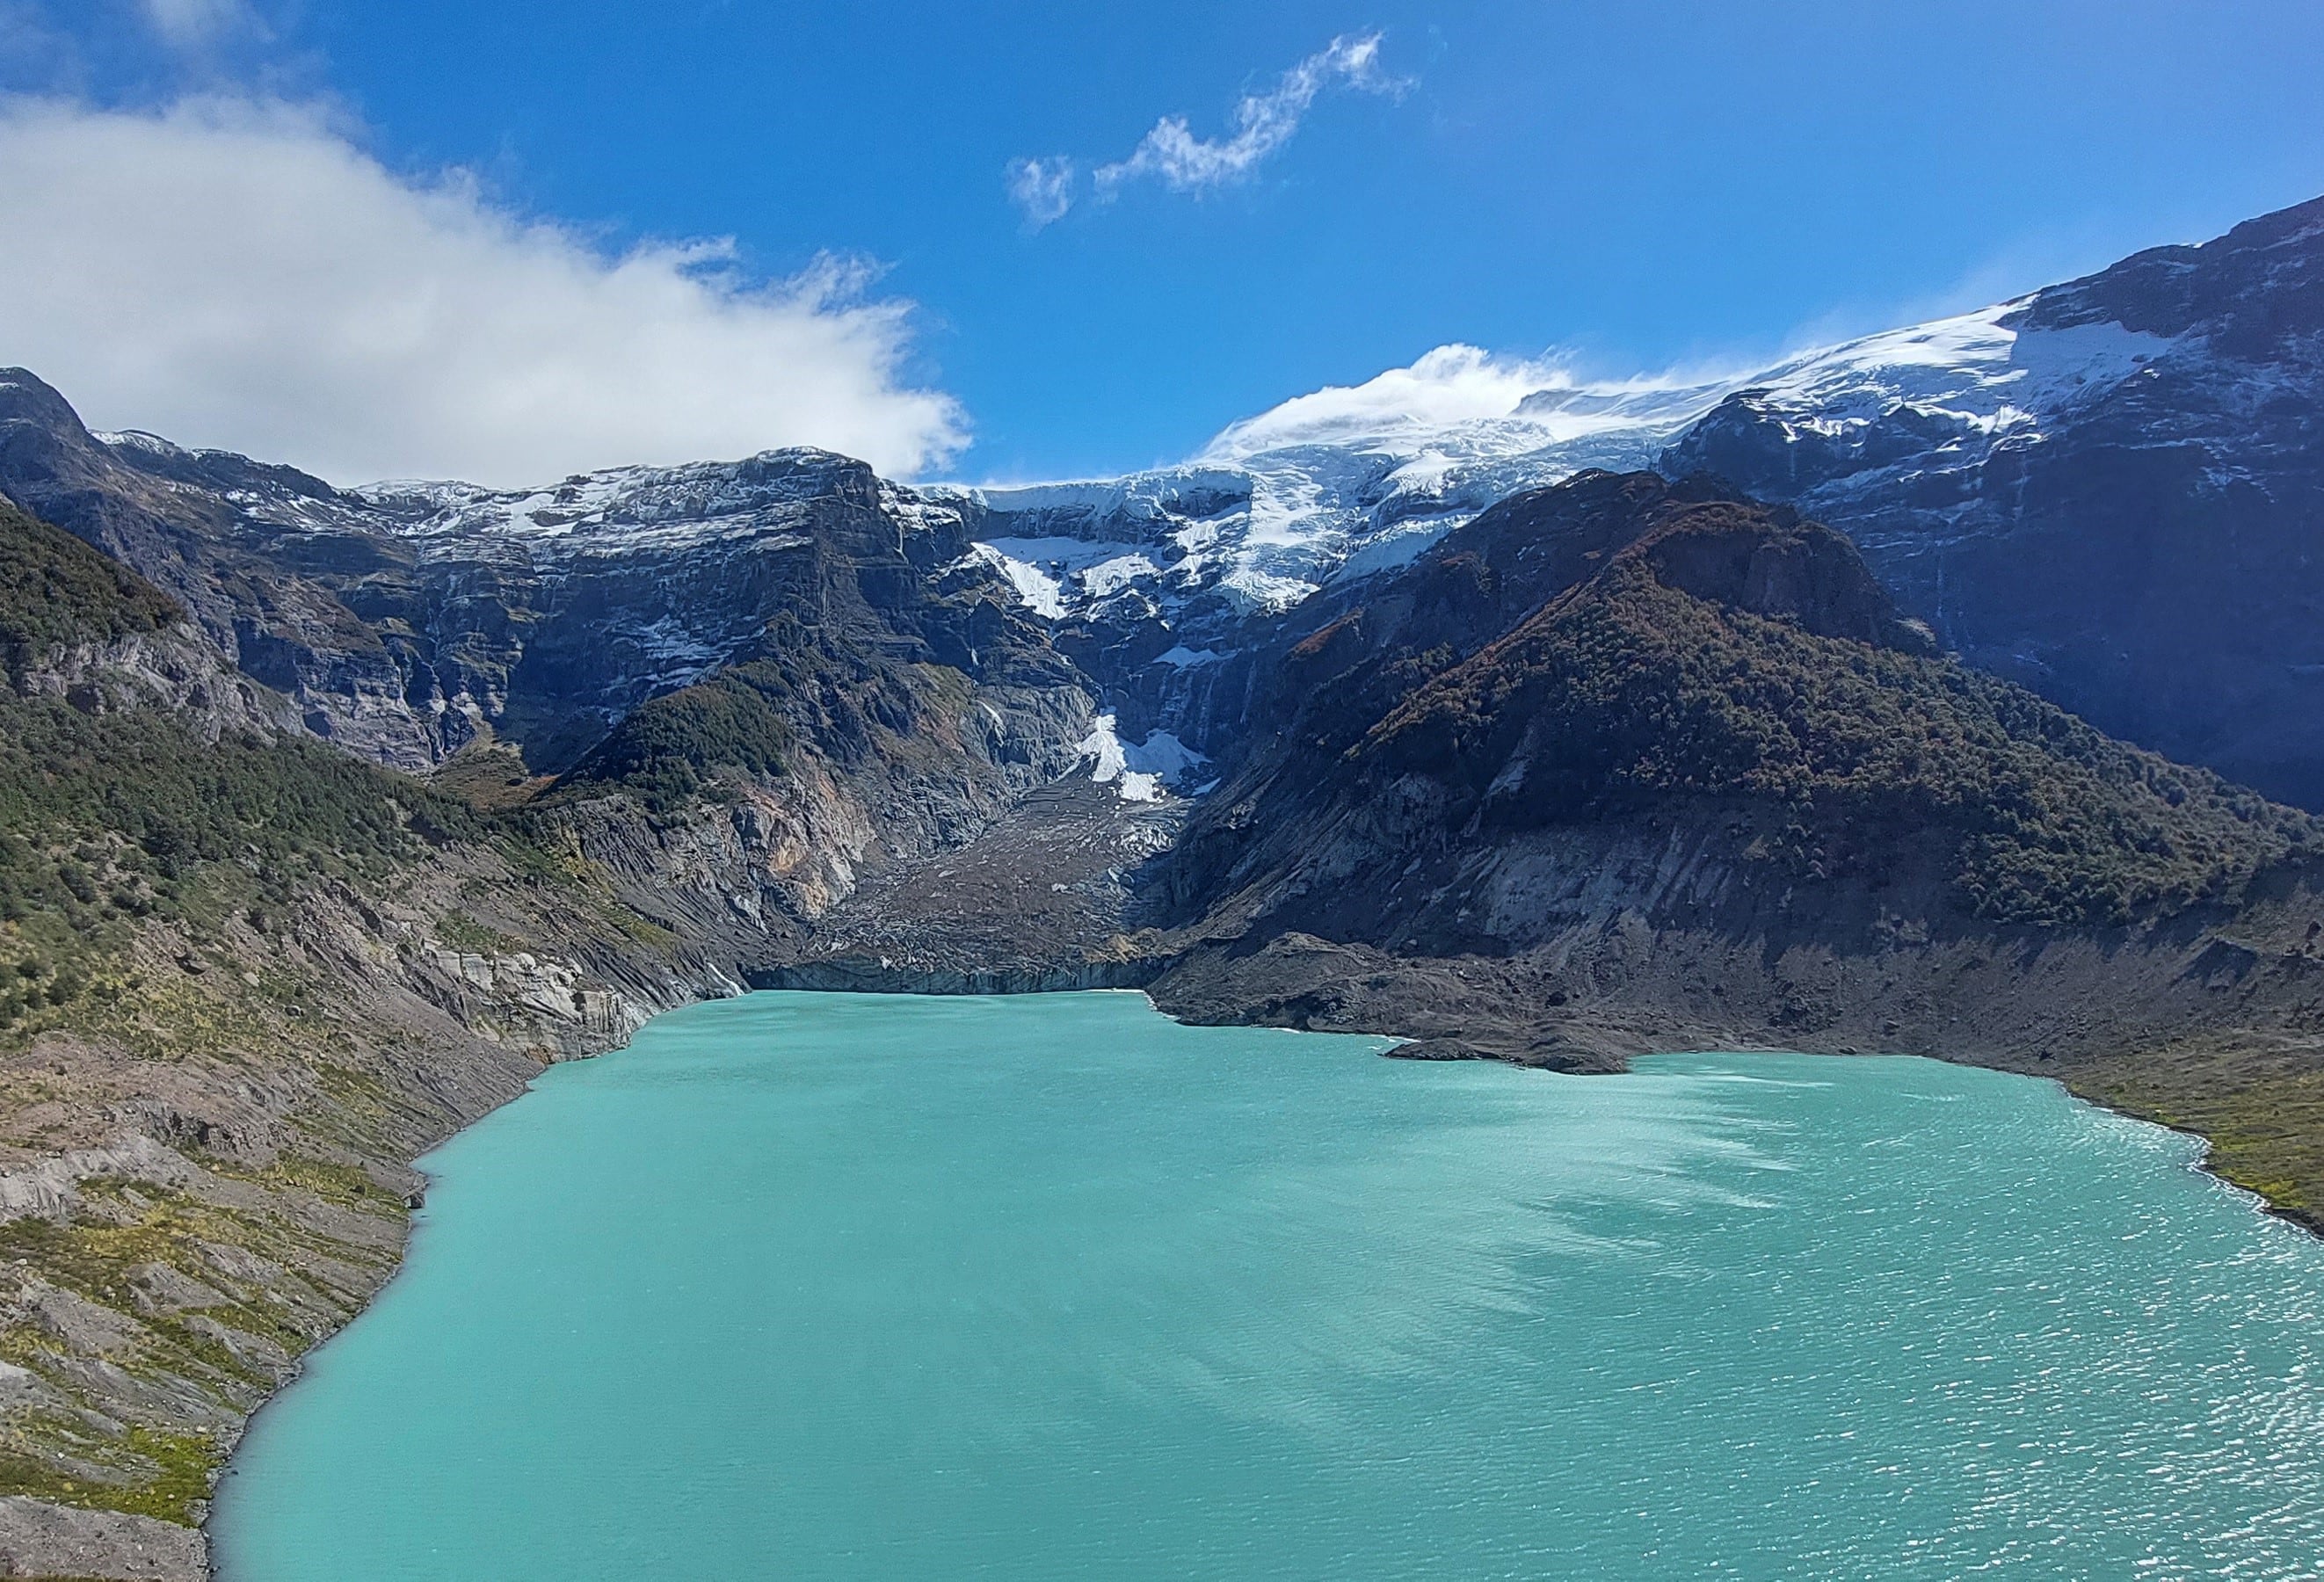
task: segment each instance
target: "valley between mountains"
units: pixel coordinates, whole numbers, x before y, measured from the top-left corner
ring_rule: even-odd
[[[169,1579],[206,1576],[205,1502],[248,1415],[394,1273],[420,1182],[410,1162],[558,1061],[614,1048],[655,1012],[752,986],[971,992],[1134,985],[1181,1019],[1397,1034],[1405,1055],[1602,1072],[1655,1049],[1914,1053],[2053,1077],[2089,1099],[2209,1137],[2214,1170],[2324,1231],[2324,200],[1997,307],[1688,390],[1548,388],[1490,423],[1318,420],[1296,404],[1231,429],[1193,464],[1124,479],[1004,489],[905,486],[820,451],[587,474],[526,492],[419,482],[342,488],[286,467],[85,427],[64,395],[19,369],[0,382],[0,1552],[14,1574]]]

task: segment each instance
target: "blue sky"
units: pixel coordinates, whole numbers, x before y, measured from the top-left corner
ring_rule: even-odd
[[[1,63],[18,88],[89,108],[152,108],[198,93],[305,106],[396,176],[425,186],[464,168],[493,212],[554,221],[609,257],[644,241],[731,236],[744,275],[785,279],[832,254],[879,264],[870,300],[912,303],[884,378],[950,397],[970,443],[932,464],[973,478],[1106,472],[1187,455],[1223,424],[1320,385],[1357,382],[1452,341],[1518,357],[1558,350],[1597,375],[1740,360],[2003,297],[2158,242],[2204,238],[2250,215],[2324,192],[2324,7],[2307,4],[1592,4],[961,5],[454,0],[0,0]],[[1128,157],[1163,116],[1184,116],[1194,138],[1227,138],[1235,106],[1333,42],[1378,34],[1374,76],[1325,75],[1288,135],[1239,175],[1187,191],[1149,176],[1100,201],[1087,172]],[[1006,191],[1012,160],[1074,161],[1077,202],[1037,229]]]

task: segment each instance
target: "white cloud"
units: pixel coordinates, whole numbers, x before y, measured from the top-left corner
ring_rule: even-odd
[[[1389,370],[1354,386],[1332,386],[1286,400],[1268,411],[1233,424],[1217,437],[1204,451],[1204,459],[1228,459],[1296,443],[1319,443],[1397,428],[1433,429],[1457,423],[1511,416],[1529,394],[1572,382],[1562,366],[1549,360],[1499,358],[1473,346],[1455,344],[1434,348],[1407,367]]]
[[[246,0],[142,0],[142,10],[148,23],[169,45],[184,50],[198,49],[238,32],[263,36],[266,30]]]
[[[1070,158],[1059,157],[1051,159],[1022,158],[1011,161],[1005,173],[1010,198],[1023,211],[1029,227],[1038,230],[1062,217],[1071,208],[1077,168]]]
[[[1292,399],[1222,430],[1195,459],[1199,462],[1228,463],[1290,446],[1381,443],[1392,446],[1401,439],[1441,434],[1458,426],[1510,420],[1539,432],[1542,443],[1654,421],[1707,405],[1740,376],[1725,368],[1683,368],[1615,380],[1580,378],[1564,357],[1521,358],[1497,356],[1471,345],[1452,344],[1433,349],[1407,367],[1391,369],[1353,386],[1332,386]]]
[[[0,177],[7,195],[10,242],[0,253],[0,363],[21,363],[56,384],[99,427],[134,427],[298,464],[345,483],[391,475],[458,476],[496,484],[530,483],[605,464],[732,456],[782,445],[821,445],[909,477],[956,453],[965,440],[963,413],[950,396],[907,384],[909,304],[865,299],[866,270],[828,261],[791,280],[757,284],[741,275],[729,243],[650,243],[611,257],[568,228],[513,215],[457,170],[420,181],[392,173],[311,107],[217,98],[146,114],[100,111],[48,99],[0,104]]]
[[[1400,95],[1409,83],[1384,75],[1379,65],[1380,33],[1336,37],[1324,49],[1297,62],[1266,93],[1244,96],[1231,113],[1231,135],[1218,139],[1198,138],[1184,115],[1162,116],[1125,159],[1099,166],[1090,174],[1099,200],[1110,201],[1128,181],[1154,176],[1173,190],[1197,192],[1243,178],[1291,139],[1309,108],[1326,88],[1341,86],[1364,92]],[[1006,191],[1036,231],[1061,218],[1073,207],[1082,174],[1074,160],[1062,157],[1014,159],[1006,169]]]
[[[1406,86],[1379,70],[1379,33],[1342,37],[1292,67],[1268,92],[1243,97],[1231,114],[1232,135],[1212,141],[1194,136],[1185,116],[1160,118],[1127,159],[1098,168],[1093,175],[1100,196],[1110,196],[1127,180],[1154,175],[1175,191],[1196,191],[1240,179],[1289,141],[1318,96],[1328,87],[1341,85],[1361,91],[1395,94]]]

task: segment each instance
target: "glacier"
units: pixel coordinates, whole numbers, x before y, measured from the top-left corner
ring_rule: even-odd
[[[1804,352],[1768,367],[1709,377],[1671,375],[1613,382],[1575,380],[1553,363],[1497,362],[1473,347],[1448,346],[1360,385],[1316,391],[1229,427],[1186,464],[1119,477],[1017,485],[937,485],[921,493],[970,513],[973,535],[1000,556],[1027,606],[1050,620],[1150,618],[1205,631],[1217,619],[1285,609],[1334,582],[1397,568],[1496,501],[1592,469],[1646,468],[1721,402],[1744,392],[1803,431],[1834,437],[1908,411],[1958,427],[1982,445],[2036,442],[2065,409],[2138,373],[2175,343],[2108,324],[2046,330],[2013,325],[2031,297],[1969,313]],[[1162,662],[1183,664],[1200,644],[1178,644]]]

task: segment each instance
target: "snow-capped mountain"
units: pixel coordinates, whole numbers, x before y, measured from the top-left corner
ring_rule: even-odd
[[[2165,338],[2099,323],[2053,329],[2016,325],[2030,297],[1950,319],[1863,337],[1756,371],[1696,382],[1573,382],[1552,373],[1539,388],[1509,390],[1507,410],[1444,420],[1383,407],[1382,395],[1478,370],[1486,360],[1471,348],[1449,347],[1360,388],[1321,392],[1230,428],[1191,464],[1114,479],[928,492],[975,512],[975,533],[1032,607],[1053,618],[1094,615],[1128,597],[1160,612],[1185,611],[1204,600],[1238,613],[1288,607],[1331,582],[1399,566],[1494,501],[1594,468],[1619,471],[1651,467],[1700,421],[1739,391],[1827,444],[1910,413],[1947,443],[2034,442],[2076,407],[2136,373],[2171,345]]]
[[[1003,487],[902,487],[845,458],[804,450],[678,467],[618,467],[521,492],[421,482],[340,489],[296,471],[133,433],[90,435],[59,394],[21,370],[0,374],[0,488],[138,567],[188,604],[236,664],[300,701],[312,728],[382,760],[424,768],[485,729],[521,740],[544,767],[566,763],[629,711],[746,654],[779,618],[818,623],[844,562],[850,594],[890,615],[927,596],[1004,608],[1113,709],[1127,777],[1222,759],[1252,722],[1246,665],[1290,607],[1325,591],[1342,600],[1499,499],[1592,468],[1711,472],[1846,529],[1906,607],[1970,659],[2017,677],[2113,732],[2324,806],[2324,199],[1976,312],[1819,349],[1750,373],[1594,383],[1455,346],[1357,386],[1314,392],[1231,427],[1187,464],[1112,479]],[[949,662],[975,670],[983,642],[952,620],[881,637],[903,664],[954,643]],[[1084,716],[1046,730],[1093,731]]]
[[[1948,643],[2127,736],[2313,805],[2324,801],[2324,566],[2310,555],[2324,520],[2317,440],[2324,417],[2324,200],[2249,223],[2208,246],[2155,249],[2090,277],[1956,317],[1862,337],[1742,374],[1592,385],[1454,346],[1359,387],[1317,392],[1228,429],[1192,464],[1105,481],[930,492],[961,506],[982,550],[1032,610],[1076,631],[1100,677],[1144,699],[1155,720],[1207,743],[1185,672],[1232,653],[1253,622],[1328,587],[1404,563],[1492,501],[1592,468],[1711,472],[1849,531],[1883,579]]]
[[[1663,461],[1664,471],[1708,470],[1848,531],[1898,598],[1970,661],[2020,680],[2110,731],[2312,806],[2324,804],[2324,199],[2246,223],[2206,245],[2158,248],[1994,311],[1861,343],[1854,359],[1739,388],[1689,431]]]
[[[1445,417],[1428,411],[1436,386],[1486,373],[1488,360],[1470,347],[1450,347],[1357,388],[1319,392],[1228,428],[1191,463],[1115,479],[928,492],[972,511],[974,531],[1032,605],[1056,618],[1097,615],[1125,601],[1200,621],[1288,608],[1333,580],[1396,567],[1498,499],[1591,467],[1641,468],[1739,382],[1580,384],[1544,369],[1529,389],[1499,374],[1484,381],[1506,397],[1501,409]],[[1419,411],[1397,406],[1399,393],[1411,394]]]

